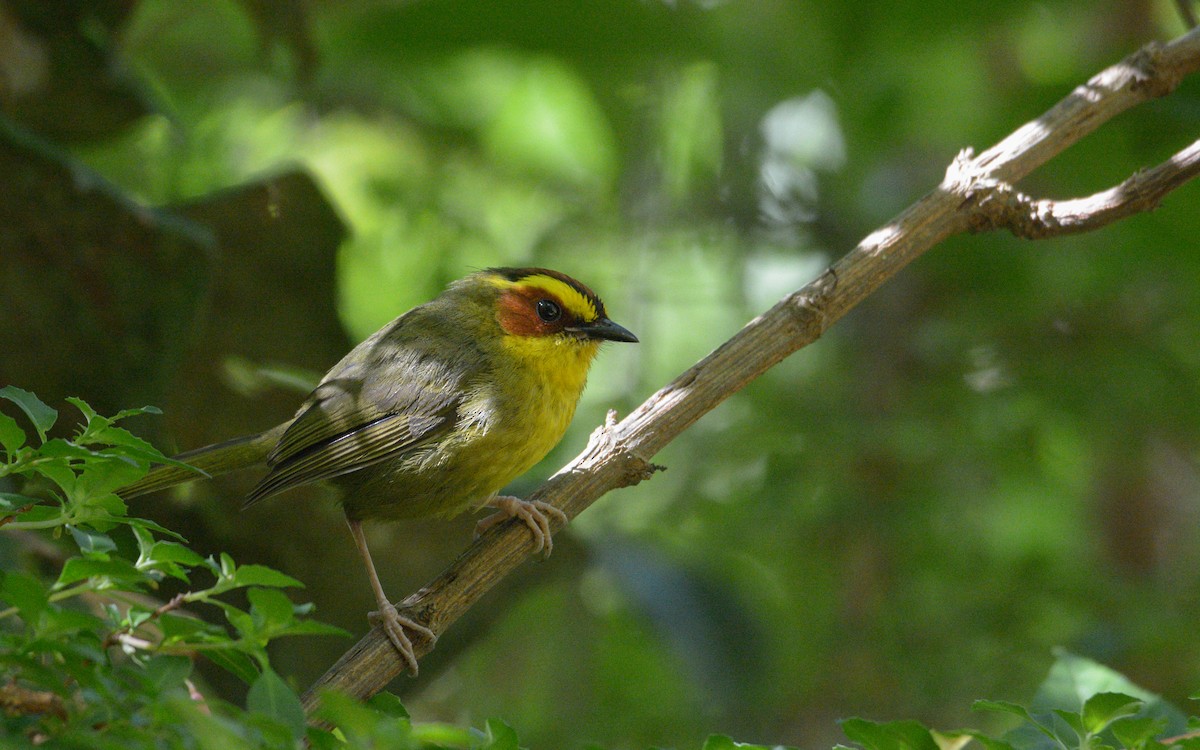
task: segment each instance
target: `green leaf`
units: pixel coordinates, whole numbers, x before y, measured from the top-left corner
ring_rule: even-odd
[[[40,500],[17,493],[0,492],[0,513],[6,513],[14,511],[18,509],[36,505]]]
[[[1057,650],[1055,662],[1032,702],[1032,711],[1039,712],[1061,709],[1082,714],[1088,701],[1094,696],[1104,693],[1121,694],[1131,701],[1136,699],[1145,703],[1140,712],[1147,716],[1167,718],[1167,732],[1179,734],[1186,730],[1187,720],[1183,712],[1157,695],[1140,687],[1121,674],[1104,665],[1063,650]],[[1102,699],[1095,709],[1097,717],[1105,713],[1106,700],[1119,703],[1120,699]]]
[[[149,530],[164,536],[168,536],[180,541],[186,541],[183,536],[154,522],[147,519],[126,516],[121,521],[131,527]],[[206,562],[202,559],[199,564]]]
[[[226,618],[240,635],[247,638],[256,638],[259,629],[254,619],[250,614],[227,603],[217,601],[211,602],[222,608],[225,614]]]
[[[24,523],[31,524],[40,524],[49,521],[63,518],[63,512],[61,507],[54,505],[35,505],[35,506],[17,516],[14,524],[20,524]]]
[[[1113,721],[1109,728],[1118,741],[1127,748],[1134,748],[1139,747],[1166,731],[1168,721],[1166,717],[1143,716],[1145,717],[1124,717]]]
[[[966,736],[972,738],[980,744],[987,750],[1014,750],[1013,745],[1003,740],[997,739],[977,731],[969,730],[958,730],[950,732],[936,733],[951,737],[958,736]]]
[[[65,458],[55,461],[39,461],[37,468],[38,472],[55,483],[61,489],[64,496],[69,499],[75,497],[76,475],[70,465],[70,461]]]
[[[252,683],[247,695],[247,709],[270,716],[289,729],[297,740],[304,736],[306,723],[304,710],[298,696],[273,670],[267,668]]]
[[[1022,750],[1035,750],[1045,745],[1047,739],[1039,739],[1028,735],[1022,730],[1036,730],[1042,737],[1050,740],[1050,746],[1056,747],[1059,743],[1059,737],[1050,726],[1042,720],[1035,718],[1029,710],[1018,704],[1005,701],[977,700],[972,705],[972,710],[1006,713],[1020,717],[1026,724],[1011,732],[1007,737],[1013,747]]]
[[[111,538],[104,534],[73,526],[68,526],[70,532],[81,552],[85,553],[102,552],[108,552],[116,550],[116,544]]]
[[[473,744],[471,748],[478,748],[478,750],[520,750],[517,736],[514,730],[501,720],[492,718],[487,720],[485,733],[482,739],[482,744]]]
[[[928,728],[913,720],[905,720],[879,723],[859,718],[852,718],[841,721],[843,731],[850,740],[870,750],[940,750]]]
[[[26,437],[24,431],[13,418],[7,415],[0,413],[0,445],[9,455],[13,454],[25,444]]]
[[[186,582],[190,580],[186,568],[191,568],[204,563],[204,558],[186,546],[172,541],[155,541],[149,531],[136,525],[131,525],[139,544],[139,558],[137,565],[139,569],[158,571]]]
[[[148,550],[147,557],[151,562],[170,562],[190,566],[194,566],[202,564],[204,560],[202,556],[182,544],[170,541],[158,541]]]
[[[402,703],[399,697],[388,691],[383,691],[371,697],[366,703],[370,707],[386,715],[396,718],[409,719],[410,715]]]
[[[109,495],[131,484],[144,476],[149,464],[138,465],[125,458],[102,453],[95,456],[83,466],[76,486],[80,494],[86,497]]]
[[[23,573],[0,571],[0,599],[16,608],[22,619],[27,623],[33,623],[39,615],[49,604],[48,592],[45,587],[37,578]]]
[[[308,747],[314,750],[345,750],[347,744],[333,732],[328,730],[310,726],[307,728],[305,737]]]
[[[321,692],[315,717],[325,721],[334,726],[343,734],[351,747],[369,746],[368,739],[380,723],[380,714],[372,710],[353,698],[341,692],[330,690]],[[397,719],[393,722],[408,724],[403,720]]]
[[[1081,715],[1073,712],[1060,709],[1055,709],[1051,712],[1069,726],[1079,740],[1083,740],[1088,735]]]
[[[57,411],[44,403],[32,393],[11,385],[0,388],[0,397],[14,403],[28,416],[39,436],[42,443],[46,443],[46,433],[54,424],[57,419]]]
[[[137,569],[133,564],[122,558],[92,557],[73,557],[66,561],[54,587],[61,589],[76,582],[92,578],[103,578],[120,585],[139,584],[148,580],[145,574]]]
[[[1028,709],[1018,704],[1006,701],[988,700],[976,700],[972,705],[972,710],[977,711],[984,711],[1004,713],[1008,713],[1017,716],[1026,721],[1031,722],[1035,722]]]
[[[118,412],[108,419],[113,423],[132,417],[146,415],[152,415],[159,416],[163,414],[162,410],[155,406],[151,405],[140,407],[128,408]]]
[[[90,460],[96,455],[93,451],[61,438],[56,438],[45,441],[38,451],[41,456],[79,460]]]
[[[251,588],[247,593],[251,608],[251,613],[261,625],[269,629],[282,627],[294,622],[295,616],[293,604],[287,596],[277,589],[259,588]]]
[[[1106,692],[1093,695],[1085,702],[1082,713],[1082,723],[1087,732],[1094,734],[1101,732],[1117,719],[1134,715],[1145,705],[1143,701],[1121,693]]]
[[[303,584],[296,579],[263,565],[250,564],[236,568],[228,578],[231,587],[259,586],[280,588],[285,587],[296,587],[303,588]]]
[[[64,400],[77,408],[82,414],[86,422],[90,423],[100,417],[99,415],[88,403],[77,397],[66,397]]]
[[[216,636],[228,641],[228,637],[223,629],[198,618],[170,613],[163,613],[158,619],[158,623],[163,633],[164,642],[199,642],[212,641]]]
[[[213,663],[229,672],[239,679],[249,685],[256,681],[259,676],[259,672],[253,659],[244,652],[232,649],[204,649],[200,651]]]
[[[146,660],[142,666],[142,675],[155,693],[161,693],[173,689],[184,686],[184,682],[191,674],[193,670],[192,660],[186,656],[156,655]]]
[[[1064,650],[1056,650],[1056,659],[1047,677],[1038,690],[1031,704],[1031,711],[1042,712],[1057,709],[1081,712],[1086,701],[1095,694],[1107,692],[1119,693],[1146,701],[1153,700],[1157,697],[1136,685],[1116,671],[1095,661],[1078,656]]]
[[[410,728],[411,737],[419,747],[453,748],[478,747],[478,743],[485,740],[483,733],[466,728],[439,722],[423,722]],[[397,717],[397,721],[408,721]]]

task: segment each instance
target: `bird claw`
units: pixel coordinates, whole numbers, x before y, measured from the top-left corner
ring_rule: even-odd
[[[531,501],[509,496],[499,496],[492,499],[487,505],[500,511],[478,521],[475,531],[476,539],[493,526],[514,517],[521,519],[533,534],[535,546],[534,553],[544,551],[544,557],[550,557],[553,546],[549,515],[565,525],[569,520],[566,514],[556,507],[540,500]]]
[[[412,643],[405,630],[405,627],[429,639],[432,643],[436,643],[438,637],[432,630],[408,617],[400,615],[395,606],[389,603],[380,610],[368,613],[368,621],[372,626],[381,628],[398,651],[414,677],[418,675],[418,664]]]

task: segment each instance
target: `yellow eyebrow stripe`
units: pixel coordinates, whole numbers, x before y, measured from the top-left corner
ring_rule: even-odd
[[[548,292],[560,300],[569,312],[582,321],[591,322],[598,318],[599,314],[593,303],[572,286],[554,277],[537,274],[522,278],[513,285],[537,288]]]

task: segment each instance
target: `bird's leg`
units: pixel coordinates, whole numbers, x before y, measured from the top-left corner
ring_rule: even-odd
[[[404,631],[406,627],[429,638],[431,642],[436,642],[437,635],[427,627],[407,617],[401,616],[385,594],[380,582],[359,521],[347,518],[347,524],[366,568],[379,610],[368,614],[368,619],[371,624],[382,628],[405,661],[414,677],[418,674],[418,664],[411,641]]]
[[[552,552],[553,544],[548,514],[565,525],[569,520],[565,513],[550,504],[538,500],[530,501],[510,496],[496,496],[486,503],[487,507],[495,508],[499,511],[479,521],[475,530],[475,537],[480,536],[493,526],[514,517],[520,518],[530,530],[534,537],[535,545],[534,552],[543,551],[547,558]]]

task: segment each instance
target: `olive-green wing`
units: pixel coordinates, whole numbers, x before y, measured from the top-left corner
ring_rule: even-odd
[[[452,384],[441,380],[416,378],[403,386],[390,386],[385,394],[373,394],[362,383],[351,378],[326,380],[315,391],[309,403],[289,426],[266,461],[271,471],[246,498],[245,506],[291,487],[342,475],[403,454],[445,434],[453,427],[460,398]]]

